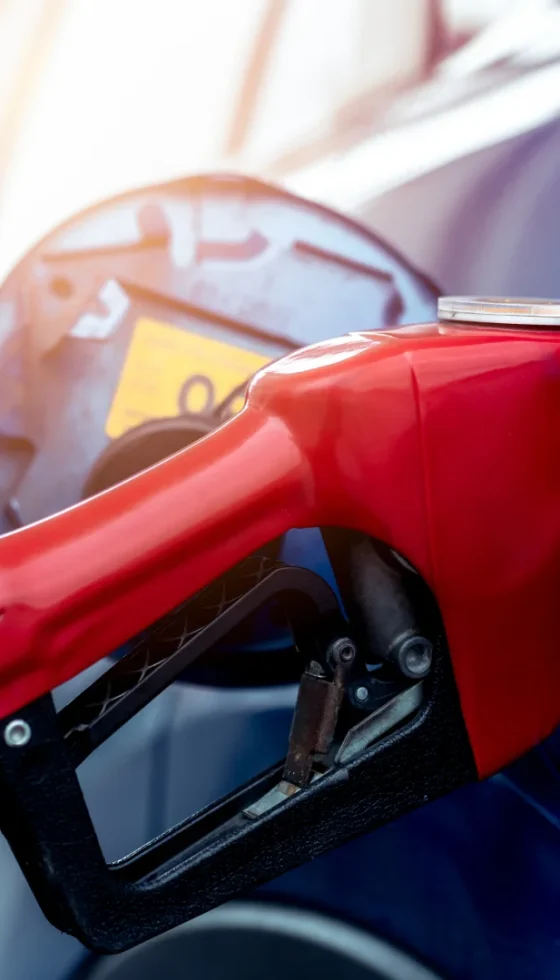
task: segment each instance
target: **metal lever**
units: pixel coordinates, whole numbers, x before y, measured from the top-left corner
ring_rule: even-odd
[[[345,689],[346,677],[356,657],[356,648],[351,639],[344,637],[335,641],[328,652],[327,660],[333,671],[332,679],[328,680],[324,667],[316,660],[311,661],[301,679],[290,734],[288,751],[280,783],[244,810],[245,816],[255,819],[292,796],[308,784],[311,778],[314,763],[323,764],[324,771],[328,768],[327,755],[331,749]]]
[[[327,679],[324,668],[316,660],[310,663],[301,680],[290,736],[288,753],[283,774],[284,781],[297,787],[304,787],[309,781],[315,756],[326,756],[331,749],[343,696],[347,674],[356,657],[356,647],[350,639],[343,637],[334,642],[327,655],[328,660],[333,669],[332,680]]]

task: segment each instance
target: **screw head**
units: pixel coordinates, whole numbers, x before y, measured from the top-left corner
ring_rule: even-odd
[[[27,721],[23,719],[14,719],[5,726],[4,733],[4,740],[9,747],[22,747],[28,744],[31,738],[31,728]]]
[[[340,664],[349,665],[354,661],[357,652],[355,644],[348,637],[343,637],[334,642],[329,652],[330,663],[335,665]]]
[[[405,641],[400,648],[398,657],[402,673],[413,679],[419,679],[426,676],[430,671],[433,655],[433,647],[429,640],[421,636],[414,636]]]
[[[368,700],[369,696],[369,692],[366,686],[359,686],[355,692],[355,696],[356,700],[363,703]]]

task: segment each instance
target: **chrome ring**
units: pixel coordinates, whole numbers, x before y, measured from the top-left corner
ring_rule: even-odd
[[[440,321],[449,322],[482,323],[511,325],[535,329],[560,326],[560,300],[540,298],[467,297],[441,297],[438,301],[438,317]]]

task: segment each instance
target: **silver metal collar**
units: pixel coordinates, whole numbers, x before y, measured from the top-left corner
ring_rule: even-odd
[[[526,327],[528,329],[538,329],[544,327],[560,327],[560,300],[539,298],[473,297],[441,297],[438,301],[438,318],[442,321],[475,323],[506,324]]]

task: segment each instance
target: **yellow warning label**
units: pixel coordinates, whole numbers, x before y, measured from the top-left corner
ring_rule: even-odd
[[[260,368],[270,361],[269,357],[148,318],[141,318],[135,325],[126,359],[106,422],[105,431],[109,437],[116,438],[128,430],[150,419],[174,416],[183,412],[208,413],[220,404],[233,390],[246,381]],[[243,397],[235,398],[232,409],[239,411],[243,404]]]

